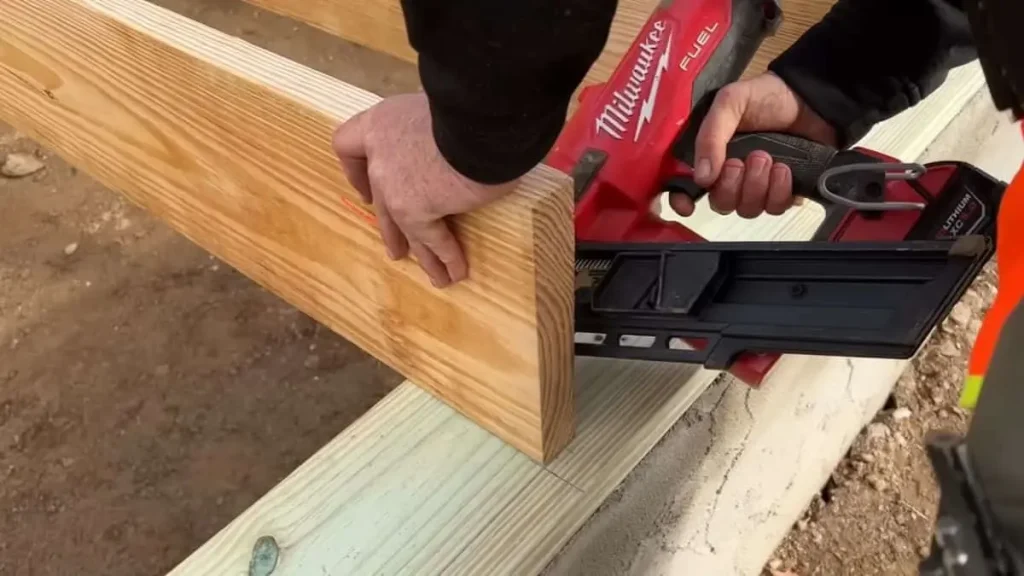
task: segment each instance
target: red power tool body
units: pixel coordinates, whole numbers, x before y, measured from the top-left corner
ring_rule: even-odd
[[[667,190],[685,192],[697,201],[704,193],[692,183],[693,141],[717,89],[740,78],[764,39],[775,32],[783,14],[776,0],[688,0],[663,3],[653,13],[607,83],[583,90],[579,105],[545,162],[575,178],[575,232],[577,243],[658,244],[698,243],[707,241],[681,223],[662,220],[652,212],[653,203]],[[814,239],[827,242],[930,240],[955,237],[975,231],[988,214],[985,199],[962,194],[953,200],[936,201],[950,188],[947,184],[962,166],[953,162],[928,166],[906,165],[882,154],[858,148],[840,151],[786,135],[740,135],[730,143],[729,157],[743,157],[754,149],[765,150],[792,168],[795,192],[823,204],[826,216]],[[781,354],[772,350],[741,353],[729,367],[731,373],[750,385],[758,386]],[[827,192],[822,193],[826,169],[832,179]],[[685,339],[691,348],[704,346],[698,339]],[[894,177],[886,171],[902,172]]]

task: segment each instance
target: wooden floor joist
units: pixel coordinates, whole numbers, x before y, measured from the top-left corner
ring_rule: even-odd
[[[378,97],[141,0],[0,0],[0,118],[46,145],[111,188],[120,191],[200,245],[447,402],[531,457],[542,461],[557,453],[573,434],[571,299],[573,245],[569,178],[542,165],[510,197],[457,221],[471,264],[471,279],[448,290],[435,290],[413,261],[389,262],[370,213],[345,180],[329,143],[336,124],[379,101]]]

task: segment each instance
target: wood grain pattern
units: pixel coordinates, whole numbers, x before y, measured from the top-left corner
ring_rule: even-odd
[[[417,62],[417,53],[409,46],[400,0],[243,0],[255,6],[308,24],[353,43],[358,44],[409,62]]]
[[[0,0],[0,116],[161,218],[177,230],[441,398],[531,457],[549,460],[572,437],[574,404],[571,368],[572,201],[568,177],[543,166],[532,172],[514,195],[457,221],[471,266],[471,279],[449,290],[435,290],[413,261],[390,263],[357,193],[346,183],[329,145],[335,125],[378,101],[378,97],[140,0]]]
[[[299,20],[349,41],[410,62],[416,62],[416,53],[409,45],[399,0],[244,0],[249,3],[275,13]],[[619,0],[616,15],[604,51],[590,69],[581,87],[606,81],[660,0]],[[774,37],[767,39],[744,75],[748,76],[764,71],[771,60],[787,48],[810,26],[821,19],[836,0],[780,0],[785,17],[783,23]]]
[[[176,568],[171,576],[215,576],[245,573],[254,543],[259,536],[274,536],[284,550],[274,576],[373,574],[431,575],[436,574],[525,576],[539,573],[645,455],[717,377],[718,373],[686,366],[581,358],[576,361],[579,425],[576,439],[553,461],[545,467],[513,451],[407,381]],[[980,68],[974,63],[953,72],[944,86],[914,109],[878,126],[861,144],[906,159],[917,158],[984,83]],[[820,216],[809,205],[780,216],[754,220],[730,219],[703,210],[686,222],[711,239],[806,239],[819,223]],[[784,356],[769,379],[808,376],[827,382],[845,381],[853,364],[862,378],[895,378],[892,363],[873,360]],[[765,385],[790,385],[795,383],[774,381]]]

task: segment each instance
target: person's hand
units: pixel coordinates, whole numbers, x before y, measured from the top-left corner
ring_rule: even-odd
[[[788,167],[781,163],[775,164],[768,153],[760,150],[752,152],[745,158],[726,158],[726,146],[733,136],[742,132],[775,131],[804,137],[824,144],[835,145],[836,133],[830,125],[814,112],[777,76],[769,72],[750,79],[729,84],[720,89],[696,136],[694,168],[694,183],[708,190],[710,208],[721,214],[736,213],[743,218],[754,218],[765,212],[778,216],[793,205],[792,175]],[[671,194],[670,205],[681,216],[692,215],[694,207],[692,201],[684,194]]]
[[[391,259],[402,259],[411,252],[436,287],[444,287],[463,280],[468,276],[468,266],[462,247],[446,221],[446,217],[475,210],[511,192],[515,187],[515,181],[497,185],[485,185],[467,179],[450,166],[439,151],[433,137],[428,101],[423,92],[388,98],[348,120],[335,131],[333,147],[351,183],[360,193],[364,201],[373,205],[381,235]]]

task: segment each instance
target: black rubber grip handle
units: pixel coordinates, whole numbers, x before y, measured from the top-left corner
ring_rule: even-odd
[[[735,136],[727,146],[726,158],[737,158],[745,160],[750,153],[756,150],[761,150],[771,155],[775,163],[784,163],[791,169],[794,195],[801,196],[819,203],[826,208],[833,203],[822,196],[818,189],[818,182],[822,174],[829,166],[838,152],[835,148],[796,136],[780,133],[765,132],[761,133],[746,133]],[[671,192],[683,192],[695,202],[705,195],[708,191],[691,182],[685,184],[678,179],[672,179],[669,188]],[[693,167],[693,157],[681,159]],[[687,146],[686,155],[691,155],[693,151],[691,147]]]

